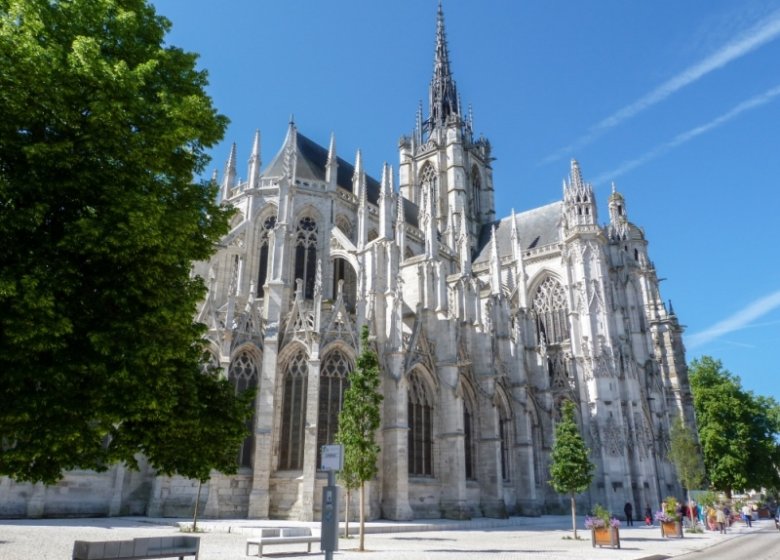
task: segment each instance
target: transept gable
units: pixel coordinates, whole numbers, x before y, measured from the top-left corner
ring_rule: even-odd
[[[343,279],[338,282],[336,299],[333,306],[327,326],[323,331],[321,338],[323,346],[328,346],[333,343],[339,341],[351,348],[358,348],[358,337],[357,328],[351,319],[344,300],[343,289]]]
[[[303,281],[300,279],[296,279],[296,290],[291,309],[286,318],[282,330],[282,339],[280,342],[280,348],[293,342],[301,342],[308,348],[312,348],[315,343],[319,342],[319,334],[317,331],[317,314],[310,301],[307,303],[303,298]],[[320,271],[318,262],[318,273]]]
[[[265,323],[262,316],[261,307],[261,301],[256,299],[250,292],[243,312],[238,314],[231,344],[231,350],[248,341],[252,342],[262,349],[265,333]]]
[[[196,322],[205,324],[209,331],[215,331],[225,325],[220,325],[218,318],[218,311],[215,299],[215,272],[212,267],[210,271],[209,286],[206,298],[196,318]]]
[[[417,365],[421,365],[430,372],[435,372],[434,346],[428,339],[425,333],[419,313],[415,316],[415,322],[411,334],[408,338],[405,345],[407,349],[404,371],[409,372]]]

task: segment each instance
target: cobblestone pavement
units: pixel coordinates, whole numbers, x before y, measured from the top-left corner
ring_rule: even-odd
[[[611,560],[660,560],[703,549],[725,539],[737,538],[773,525],[771,520],[754,521],[753,528],[746,528],[741,522],[724,535],[709,531],[702,534],[688,534],[682,539],[663,539],[659,527],[620,527],[621,550],[592,548],[589,531],[578,529],[580,540],[572,540],[571,521],[568,516],[544,516],[537,518],[511,518],[507,520],[478,519],[466,522],[439,520],[406,523],[374,522],[367,524],[364,552],[357,552],[358,538],[340,539],[340,550],[334,553],[334,560],[461,560],[479,559],[504,560],[559,560],[607,558]],[[139,518],[100,518],[88,519],[0,520],[0,560],[70,560],[75,540],[118,540],[149,536],[163,536],[180,534],[174,520]],[[310,526],[317,535],[320,524],[264,520],[207,520],[199,523],[201,542],[200,560],[245,560],[245,539],[264,526]],[[311,555],[306,554],[306,544],[266,547],[264,557],[289,558],[323,557],[316,542]],[[356,529],[358,524],[350,523],[350,530]]]

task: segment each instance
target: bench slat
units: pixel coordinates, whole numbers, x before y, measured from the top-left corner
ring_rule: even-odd
[[[174,537],[145,537],[122,541],[74,541],[72,560],[133,560],[190,556],[194,556],[197,560],[199,552],[199,537],[172,536]]]
[[[262,529],[261,534],[257,536],[247,539],[246,548],[246,555],[250,556],[250,546],[255,545],[258,549],[257,556],[263,557],[263,547],[268,545],[281,544],[299,544],[304,543],[308,545],[307,550],[311,552],[311,543],[320,542],[320,537],[312,535],[310,528],[294,527],[288,527],[277,529]]]

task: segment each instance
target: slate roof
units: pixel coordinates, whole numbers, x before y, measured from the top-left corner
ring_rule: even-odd
[[[296,132],[297,155],[296,164],[296,178],[300,180],[325,181],[328,156],[328,150],[299,132]],[[341,158],[337,157],[338,166],[337,173],[337,185],[350,193],[353,189],[353,178],[355,170],[354,166]],[[280,150],[261,174],[264,177],[280,177],[284,175],[284,164],[286,147],[290,139],[289,133]],[[403,204],[404,222],[418,228],[418,206],[405,198]],[[367,198],[370,203],[378,205],[379,195],[381,187],[380,182],[366,173]]]
[[[516,224],[520,246],[525,250],[545,246],[559,241],[559,229],[562,213],[562,202],[558,201],[553,203],[524,212],[515,214]],[[496,235],[499,258],[512,255],[511,237],[512,225],[511,226],[512,215],[496,223]],[[492,244],[491,235],[492,224],[483,226],[480,234],[479,245],[480,249],[475,259],[474,264],[489,262]]]
[[[296,179],[303,180],[325,181],[328,156],[328,150],[297,131],[296,138],[297,151],[296,168]],[[336,184],[340,187],[352,193],[353,185],[352,181],[355,169],[353,165],[337,156],[338,167]],[[280,150],[262,173],[262,177],[280,177],[284,175],[284,164],[286,147],[290,139],[289,134]],[[366,174],[367,198],[370,203],[378,205],[380,182]]]

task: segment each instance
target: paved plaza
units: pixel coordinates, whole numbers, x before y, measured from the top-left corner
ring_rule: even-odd
[[[663,559],[703,549],[725,539],[733,539],[774,525],[771,520],[754,521],[752,529],[739,522],[725,535],[708,531],[703,534],[688,534],[682,539],[663,539],[657,526],[620,527],[621,550],[592,548],[589,531],[578,528],[579,541],[572,540],[571,519],[566,516],[544,516],[535,518],[514,517],[507,520],[476,519],[468,522],[441,520],[400,523],[382,521],[369,523],[365,552],[357,552],[358,538],[342,539],[334,560],[421,560],[425,559],[460,560],[480,559],[511,560],[527,559],[544,560],[596,559],[622,560]],[[74,540],[115,540],[180,534],[175,520],[140,518],[0,520],[0,560],[66,560],[71,558]],[[230,560],[245,559],[245,541],[262,527],[308,526],[318,535],[320,524],[266,520],[206,520],[199,523],[201,542],[200,560]],[[318,544],[314,544],[312,554],[305,554],[306,544],[267,547],[264,558],[323,558]],[[350,530],[358,525],[350,523]],[[582,516],[577,521],[582,526]]]

